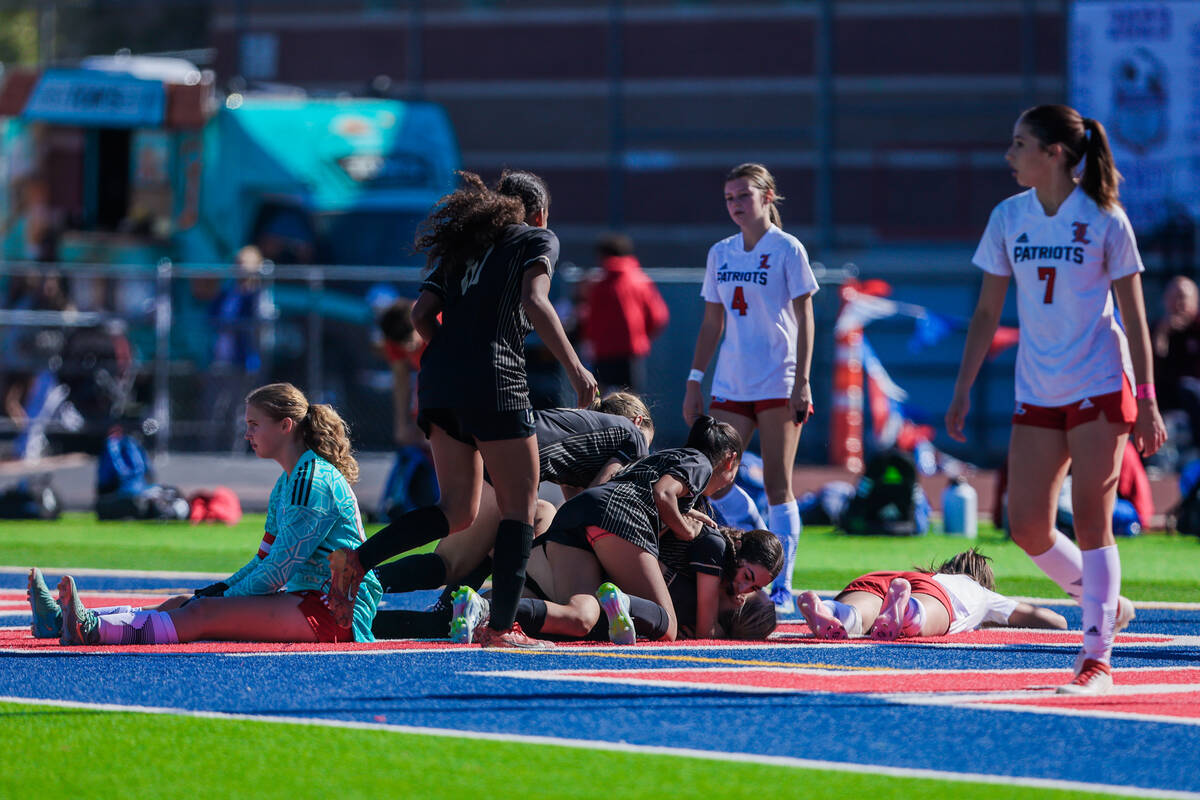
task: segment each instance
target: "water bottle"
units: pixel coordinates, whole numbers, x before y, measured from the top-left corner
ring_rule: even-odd
[[[977,536],[978,501],[976,491],[962,476],[954,478],[947,486],[942,495],[943,524],[945,533],[973,539]]]

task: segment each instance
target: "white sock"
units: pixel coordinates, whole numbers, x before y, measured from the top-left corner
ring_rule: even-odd
[[[744,530],[765,529],[764,524],[755,502],[743,488],[733,483],[723,496],[710,498],[713,505],[727,525]]]
[[[823,600],[823,604],[842,624],[849,635],[862,635],[862,622],[860,614],[854,606],[834,600]]]
[[[772,585],[772,593],[781,590],[792,591],[792,578],[799,538],[802,530],[797,501],[793,500],[787,503],[768,506],[769,529],[780,539],[783,546],[783,567]]]
[[[1037,566],[1073,599],[1080,602],[1083,591],[1083,559],[1080,549],[1070,538],[1058,531],[1054,531],[1055,539],[1050,549],[1039,555],[1030,557]]]
[[[1095,659],[1108,663],[1111,659],[1115,622],[1121,578],[1121,565],[1116,544],[1082,552],[1083,564],[1083,594],[1081,602],[1083,626],[1083,648],[1086,658]]]
[[[914,597],[910,597],[904,615],[901,627],[901,632],[904,636],[915,637],[921,635],[921,629],[926,618],[926,614],[924,606]]]
[[[100,616],[120,614],[126,613],[134,611],[134,607],[127,605],[120,606],[100,607],[90,608],[93,612]]]
[[[99,639],[101,644],[149,644],[178,643],[178,638],[172,621],[168,613],[142,610],[99,616]]]

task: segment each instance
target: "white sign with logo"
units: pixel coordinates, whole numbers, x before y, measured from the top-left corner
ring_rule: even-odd
[[[1107,130],[1117,165],[1124,177],[1120,196],[1133,223],[1140,231],[1150,231],[1164,223],[1172,213],[1200,214],[1200,2],[1177,0],[1166,2],[1116,2],[1096,0],[1077,0],[1072,4],[1069,34],[1069,102],[1084,115],[1099,120]]]

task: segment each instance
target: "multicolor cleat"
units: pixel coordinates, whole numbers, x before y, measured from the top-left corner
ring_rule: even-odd
[[[84,607],[78,595],[74,580],[71,576],[64,576],[58,585],[59,596],[58,600],[62,615],[62,629],[59,643],[66,646],[73,645],[100,645],[99,633],[100,623],[99,618],[95,613]]]
[[[525,634],[519,623],[514,622],[508,630],[497,631],[485,624],[481,625],[475,633],[476,640],[482,647],[493,648],[509,648],[529,650],[544,650],[553,649],[557,646],[550,641],[536,639]]]
[[[27,596],[29,600],[32,616],[31,630],[33,637],[41,639],[60,638],[62,630],[62,614],[58,604],[45,582],[41,569],[32,568],[29,575]]]
[[[637,636],[633,620],[630,614],[630,605],[628,596],[614,584],[610,582],[605,582],[596,590],[596,596],[609,621],[609,638],[612,643],[620,645],[632,645],[636,643]]]
[[[475,641],[480,628],[485,627],[490,615],[490,603],[469,586],[460,586],[452,595],[452,618],[449,633],[451,641],[462,644],[469,644]]]

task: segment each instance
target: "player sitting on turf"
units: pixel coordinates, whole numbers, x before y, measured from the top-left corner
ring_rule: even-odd
[[[326,557],[336,548],[356,545],[365,539],[356,498],[350,485],[359,475],[344,422],[331,406],[311,404],[297,388],[285,383],[256,388],[246,399],[246,438],[258,456],[275,460],[284,470],[271,493],[263,540],[255,557],[228,579],[196,592],[196,597],[171,612],[147,610],[101,615],[82,606],[72,577],[64,575],[59,585],[63,644],[153,644],[214,640],[270,642],[327,642],[372,641],[371,624],[382,589],[373,574],[365,578],[355,603],[351,625],[339,626],[330,613],[324,588],[328,577]]]
[[[852,580],[833,600],[821,600],[814,591],[804,591],[799,597],[799,608],[816,638],[843,639],[867,632],[873,639],[886,640],[908,637],[940,636],[976,629],[986,624],[1015,627],[1066,629],[1066,620],[1056,612],[997,594],[990,559],[972,548],[928,570],[873,572]]]

